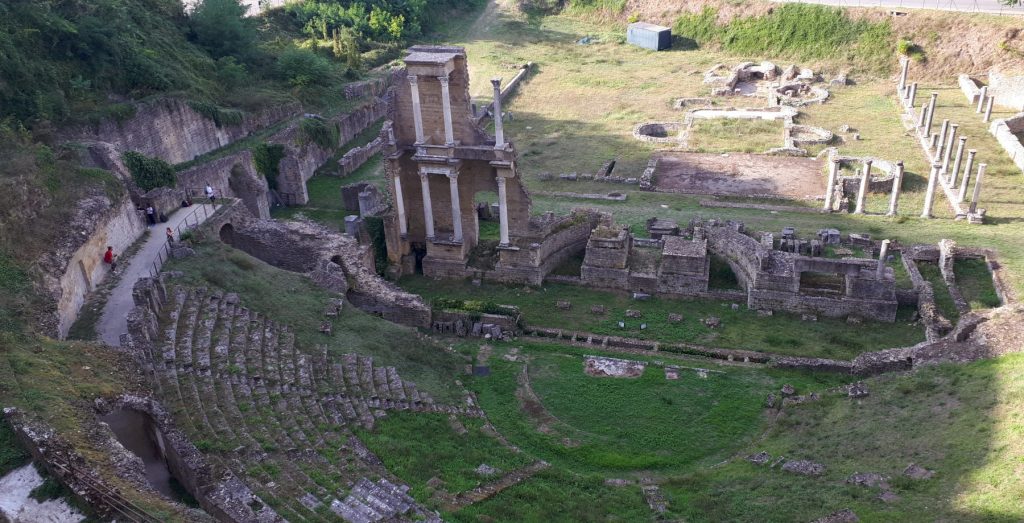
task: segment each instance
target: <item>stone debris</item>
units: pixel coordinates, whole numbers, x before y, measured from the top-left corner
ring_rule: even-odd
[[[374,483],[365,478],[361,478],[344,501],[334,500],[331,505],[331,511],[352,523],[374,523],[379,521],[390,520],[397,516],[405,514],[417,506],[415,500],[407,494],[409,487],[404,485],[400,486],[394,484],[385,479],[381,479]]]
[[[640,310],[627,309],[624,315],[628,318],[632,318],[637,319],[642,317],[642,314]]]
[[[800,395],[784,398],[782,404],[784,406],[791,406],[800,405],[806,403],[820,400],[820,396],[816,393],[813,392],[808,395]]]
[[[872,488],[878,488],[889,489],[888,478],[878,473],[858,473],[853,474],[847,478],[846,482],[849,484]]]
[[[632,485],[633,481],[625,479],[619,478],[606,478],[604,484],[608,486],[622,487]]]
[[[795,460],[793,461],[788,461],[782,466],[782,470],[792,473],[808,476],[821,476],[825,471],[825,466],[821,464],[805,460]]]
[[[848,396],[852,398],[861,398],[869,396],[869,391],[866,385],[862,382],[859,381],[848,386]]]
[[[903,474],[908,477],[918,480],[926,480],[931,478],[935,475],[935,471],[924,468],[914,463],[911,463],[904,469]]]
[[[606,314],[607,310],[607,308],[603,305],[593,305],[590,309],[591,313],[595,314],[600,315]]]
[[[564,300],[560,300],[556,302],[556,306],[558,309],[565,310],[570,310],[572,306],[571,302],[569,301]]]
[[[745,459],[750,462],[757,465],[766,465],[771,459],[771,457],[766,451],[762,451],[748,456]]]
[[[646,301],[650,299],[651,295],[647,293],[638,292],[634,292],[633,294],[632,292],[632,299],[638,301]]]
[[[493,476],[498,474],[502,471],[485,463],[478,466],[475,470],[476,474],[486,477]]]
[[[683,321],[683,317],[681,314],[675,313],[669,313],[667,318],[670,323],[678,323],[682,321]]]
[[[325,321],[321,323],[318,331],[327,335],[331,335],[333,327],[331,321]]]
[[[900,500],[900,496],[889,490],[884,490],[878,495],[877,499],[885,503],[893,503]]]
[[[851,509],[842,509],[842,510],[835,512],[814,521],[813,523],[855,523],[859,522],[859,519]]]
[[[721,324],[721,318],[714,316],[708,316],[702,320],[704,325],[710,328],[718,328]]]
[[[774,408],[778,405],[778,400],[775,395],[770,393],[766,398],[765,403],[765,408]]]
[[[787,397],[795,395],[795,387],[790,384],[784,384],[781,390],[783,397]]]
[[[306,493],[305,495],[301,497],[299,501],[307,508],[312,511],[314,511],[322,505],[316,496],[310,493]]]
[[[589,355],[585,357],[584,366],[584,370],[587,375],[598,377],[638,377],[642,375],[646,367],[646,363],[638,361],[594,356]]]
[[[665,367],[665,378],[668,380],[679,380],[679,373],[677,368],[673,367]]]
[[[642,492],[651,510],[661,514],[667,511],[668,503],[658,486],[653,484],[642,485]]]
[[[801,319],[802,321],[811,322],[816,322],[817,320],[818,319],[816,315],[812,314],[803,314],[801,315]]]
[[[757,312],[758,316],[765,317],[769,317],[773,316],[773,311],[769,309],[759,309],[761,310],[757,310]]]

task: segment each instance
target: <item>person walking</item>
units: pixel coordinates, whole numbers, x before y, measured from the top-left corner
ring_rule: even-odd
[[[211,185],[206,185],[205,189],[205,193],[211,204],[215,204],[216,195],[214,190]]]
[[[156,222],[155,209],[150,204],[145,210],[147,218],[148,226],[152,227]]]
[[[174,242],[174,235],[173,231],[170,227],[166,227],[166,234],[167,240],[170,244]]]
[[[106,251],[103,257],[103,262],[109,265],[112,273],[116,268],[117,263],[116,260],[118,255],[114,254],[112,246],[108,246]]]

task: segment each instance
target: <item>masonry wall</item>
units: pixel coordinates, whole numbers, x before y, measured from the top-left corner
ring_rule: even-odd
[[[1011,118],[994,120],[989,129],[990,133],[994,136],[1018,168],[1024,171],[1024,145],[1014,133],[1024,132],[1024,113],[1021,113]]]
[[[76,320],[79,312],[88,294],[104,281],[109,274],[109,266],[101,261],[107,246],[113,246],[115,253],[122,254],[145,230],[143,219],[130,200],[126,197],[113,206],[101,211],[100,216],[87,240],[74,251],[58,281],[59,295],[57,302],[57,336],[62,339],[67,336],[69,329]]]
[[[176,98],[167,98],[148,102],[135,103],[136,113],[126,120],[105,119],[94,125],[89,124],[71,128],[59,134],[59,139],[66,141],[87,140],[109,142],[121,151],[136,151],[152,157],[156,157],[173,164],[184,162],[229,144],[254,132],[297,114],[301,110],[297,103],[282,104],[257,113],[244,115],[242,124],[218,127],[215,122],[198,113],[190,107],[187,101]]]
[[[1024,76],[1010,76],[1005,74],[996,68],[989,71],[989,87],[988,92],[995,97],[995,103],[1002,106],[1024,111]]]
[[[260,218],[269,218],[270,201],[269,188],[266,179],[256,172],[252,154],[250,150],[242,150],[227,156],[191,168],[176,174],[178,187],[200,192],[207,184],[214,188],[217,195],[239,198],[253,215]]]

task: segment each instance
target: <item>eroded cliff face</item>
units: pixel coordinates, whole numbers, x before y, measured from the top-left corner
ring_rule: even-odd
[[[135,105],[135,115],[123,121],[107,119],[93,125],[85,125],[69,128],[57,134],[60,141],[96,141],[110,143],[120,151],[134,151],[175,164],[191,160],[201,155],[227,145],[252,133],[298,114],[301,109],[298,103],[284,104],[269,108],[257,113],[246,113],[238,125],[221,125],[194,110],[187,101],[175,98],[168,98]]]

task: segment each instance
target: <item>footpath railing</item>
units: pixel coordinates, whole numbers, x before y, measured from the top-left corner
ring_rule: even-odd
[[[95,479],[88,469],[83,469],[71,462],[62,459],[55,455],[49,455],[48,464],[68,481],[86,490],[93,499],[93,503],[106,507],[118,516],[116,519],[139,523],[158,523],[162,520],[150,514],[132,502],[123,497],[120,492]]]
[[[189,231],[193,230],[203,223],[223,205],[214,205],[212,210],[209,209],[210,204],[196,204],[197,206],[188,213],[185,217],[175,228],[175,237],[180,240],[182,234]],[[149,272],[150,277],[154,277],[158,276],[163,265],[170,256],[171,250],[171,246],[170,242],[165,242],[154,260],[150,263]]]

